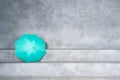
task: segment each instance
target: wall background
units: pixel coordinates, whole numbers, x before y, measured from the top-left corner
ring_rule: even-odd
[[[40,35],[47,42],[48,46],[48,48],[57,49],[67,49],[65,48],[74,49],[74,48],[81,49],[119,49],[120,45],[120,26],[120,1],[118,0],[0,0],[0,48],[14,48],[14,41],[19,38],[22,34],[29,33],[33,34],[32,33]]]

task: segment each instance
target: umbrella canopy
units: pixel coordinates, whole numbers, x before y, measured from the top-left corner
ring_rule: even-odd
[[[36,35],[34,34],[24,34],[23,36],[18,39],[15,43],[15,52],[16,56],[23,60],[23,61],[28,62],[35,62],[41,60],[42,58],[46,53],[46,45],[43,39],[42,39]]]

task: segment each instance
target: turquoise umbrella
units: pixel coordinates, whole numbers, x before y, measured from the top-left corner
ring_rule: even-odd
[[[40,61],[42,58],[46,53],[46,45],[44,40],[39,37],[35,34],[24,34],[23,36],[18,39],[15,43],[15,52],[16,56],[25,62],[33,62]]]

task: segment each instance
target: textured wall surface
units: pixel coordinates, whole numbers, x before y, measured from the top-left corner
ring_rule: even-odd
[[[120,0],[0,0],[0,80],[120,80],[120,23]],[[41,62],[35,63],[29,63],[27,64],[22,62],[22,61],[15,57],[14,47],[14,43],[19,37],[26,33],[33,34],[37,34],[45,40],[47,44],[47,55],[43,58]]]
[[[120,45],[120,17],[120,0],[0,0],[0,48],[14,48],[14,41],[23,34],[26,33],[34,33],[39,35],[44,39],[45,39],[48,45],[48,48],[57,48],[55,49],[62,48],[70,48],[93,49],[119,49]]]

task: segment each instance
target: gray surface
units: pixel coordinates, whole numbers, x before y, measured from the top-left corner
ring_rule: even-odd
[[[108,78],[104,77],[106,78],[101,77],[95,78],[97,77],[89,77],[85,78],[79,77],[73,77],[75,78],[71,77],[64,77],[66,78],[62,77],[51,77],[47,78],[43,77],[44,78],[38,77],[3,77],[1,78],[0,79],[1,80],[120,80],[119,78]]]
[[[120,57],[119,59],[120,53],[120,25],[120,0],[0,0],[0,63],[0,76],[0,80],[120,80]],[[40,36],[46,41],[48,49],[52,49],[47,51],[47,55],[43,58],[42,63],[3,63],[6,62],[21,62],[18,58],[15,57],[14,52],[14,47],[14,43],[21,35],[26,33],[37,34]]]
[[[14,44],[15,40],[19,38],[22,34],[29,33],[34,33],[39,35],[47,42],[49,50],[51,48],[57,49],[60,48],[71,48],[92,49],[120,49],[120,0],[0,0],[0,48],[14,48]]]
[[[7,76],[16,77],[39,77],[37,76],[42,77],[119,77],[120,75],[120,63],[114,64],[116,63],[40,63],[42,64],[34,63],[16,63],[12,64],[8,63],[3,64],[5,63],[1,64],[0,65],[0,76],[9,77]]]
[[[91,62],[98,63],[119,63],[120,61],[120,50],[47,50],[47,52],[45,56],[45,58],[44,56],[41,62],[44,63],[77,63],[75,62],[80,63],[78,62],[82,63],[84,62],[87,63],[93,63]],[[20,62],[22,61],[18,59],[15,55],[15,51],[13,50],[0,50],[0,62],[4,63],[5,62],[12,62],[12,63],[16,62]]]

